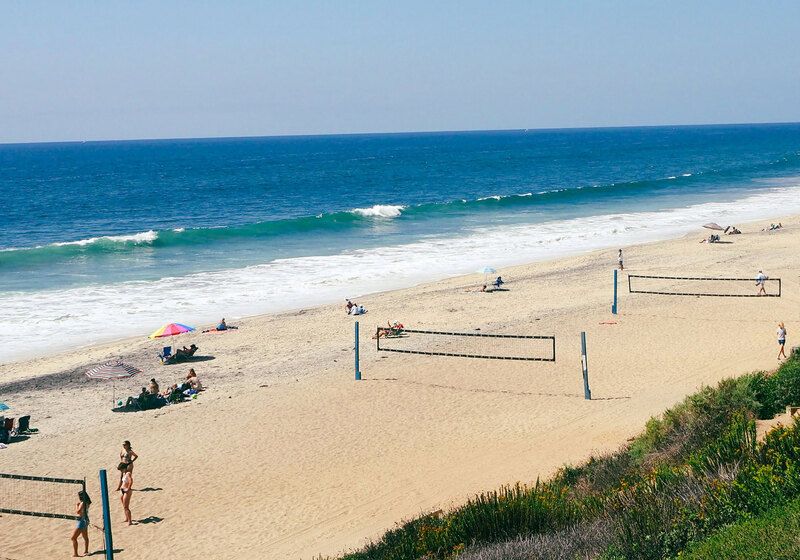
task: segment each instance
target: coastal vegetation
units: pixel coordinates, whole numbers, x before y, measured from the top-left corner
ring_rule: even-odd
[[[359,551],[342,556],[343,560],[453,560],[506,560],[598,558],[602,560],[689,558],[699,560],[716,557],[736,558],[732,548],[740,547],[744,558],[747,551],[756,550],[765,531],[774,526],[788,549],[797,548],[796,530],[800,520],[800,422],[774,428],[759,442],[756,436],[756,420],[771,418],[788,405],[800,404],[800,359],[795,355],[773,373],[758,372],[721,381],[716,387],[706,387],[647,423],[643,432],[615,453],[591,458],[582,465],[565,467],[548,480],[526,485],[518,484],[479,494],[455,510],[424,515],[399,525]]]

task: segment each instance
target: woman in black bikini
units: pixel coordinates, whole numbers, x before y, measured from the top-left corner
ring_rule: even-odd
[[[119,455],[120,459],[120,463],[132,466],[131,467],[131,474],[133,467],[133,462],[139,457],[132,449],[130,441],[125,440],[122,445],[123,448]],[[121,470],[120,475],[120,479],[116,491],[120,490],[122,482],[122,477],[123,473]]]

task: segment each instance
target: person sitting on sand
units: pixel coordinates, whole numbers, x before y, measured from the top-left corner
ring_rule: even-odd
[[[498,276],[494,282],[493,285],[495,289],[500,289],[503,284],[505,283],[502,278],[501,276]]]
[[[222,318],[220,322],[217,326],[216,329],[219,331],[223,331],[228,329],[225,318]]]
[[[203,388],[202,384],[199,379],[194,369],[192,368],[187,375],[186,379],[191,389],[197,392],[201,391]]]
[[[132,407],[137,406],[140,408],[144,408],[145,405],[149,396],[146,388],[142,386],[140,394],[136,397],[128,397],[126,402],[125,407]]]
[[[354,304],[354,305],[351,312],[352,315],[362,315],[366,313],[366,310],[363,305]]]
[[[356,305],[352,303],[350,299],[346,300],[346,314],[350,315],[352,311],[352,310],[355,306]]]
[[[151,395],[158,395],[159,393],[159,385],[154,378],[151,378],[150,382],[148,386],[148,393]]]

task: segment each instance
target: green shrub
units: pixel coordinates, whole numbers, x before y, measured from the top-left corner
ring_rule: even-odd
[[[692,547],[679,557],[683,560],[793,560],[800,558],[800,499],[788,504],[772,509],[758,517],[728,527],[716,533],[705,541]]]

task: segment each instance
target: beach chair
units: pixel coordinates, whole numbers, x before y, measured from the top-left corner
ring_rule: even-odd
[[[159,358],[161,359],[162,363],[166,363],[167,362],[172,358],[172,347],[170,346],[164,346],[162,352],[158,354]]]

